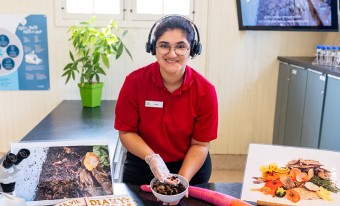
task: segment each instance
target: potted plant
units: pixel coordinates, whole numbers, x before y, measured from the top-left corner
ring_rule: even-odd
[[[94,24],[95,16],[94,16],[88,21],[80,22],[80,23],[72,26],[68,29],[68,33],[72,33],[69,39],[72,43],[75,53],[69,52],[71,62],[64,67],[64,72],[61,76],[66,76],[66,80],[65,84],[67,84],[71,78],[75,80],[76,73],[80,73],[80,79],[78,85],[80,91],[83,107],[95,107],[100,106],[103,82],[100,82],[100,75],[106,75],[105,69],[109,69],[110,65],[109,56],[114,55],[116,60],[121,56],[124,50],[125,50],[132,60],[131,54],[122,41],[113,31],[118,31],[118,26],[112,19],[106,27],[98,27]],[[127,35],[127,31],[125,30],[122,35],[123,36]]]

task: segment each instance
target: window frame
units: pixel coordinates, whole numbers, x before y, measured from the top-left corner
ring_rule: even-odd
[[[117,15],[117,14],[108,15],[100,14],[96,14],[96,21],[99,26],[106,26],[109,20],[114,19],[117,24],[121,27],[126,28],[132,27],[137,28],[150,28],[156,20],[160,19],[164,15],[150,14],[135,14],[137,4],[136,1],[138,0],[119,0],[121,1],[120,5],[120,9],[121,13]],[[66,13],[66,0],[55,0],[55,22],[57,27],[67,27],[78,23],[82,20],[90,19],[93,14],[74,14]],[[189,15],[185,15],[193,21],[195,12],[195,0],[190,0],[190,8]]]
[[[128,14],[124,17],[128,20],[137,21],[156,21],[165,15],[167,14],[138,14],[135,12],[137,9],[137,1],[139,0],[130,0],[130,8],[133,10],[129,10],[130,14]],[[191,19],[193,19],[194,10],[195,0],[190,0],[189,15],[184,15],[187,17]]]
[[[55,0],[55,10],[56,26],[70,26],[75,24],[82,20],[86,20],[91,18],[94,14],[71,14],[66,12],[66,0]],[[113,19],[115,19],[115,21],[122,21],[124,17],[124,0],[120,0],[121,2],[120,7],[121,13],[119,14],[113,14],[109,15],[103,14],[96,14],[96,21],[99,25],[104,26],[107,24],[108,20]]]

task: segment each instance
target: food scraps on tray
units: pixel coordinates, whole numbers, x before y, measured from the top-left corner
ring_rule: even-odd
[[[331,179],[331,172],[323,167],[323,166],[319,161],[313,160],[307,160],[300,158],[289,161],[284,167],[280,167],[275,163],[271,163],[268,165],[262,165],[260,168],[262,175],[261,177],[253,177],[255,184],[265,184],[261,187],[257,188],[253,188],[250,190],[260,192],[266,195],[270,195],[277,198],[286,198],[295,204],[301,200],[310,200],[321,199],[327,201],[331,201],[333,200],[331,196],[332,193],[338,193],[340,190]]]

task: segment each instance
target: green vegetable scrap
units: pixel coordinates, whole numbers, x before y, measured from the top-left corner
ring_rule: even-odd
[[[310,181],[311,182],[319,186],[319,187],[321,186],[325,189],[334,193],[340,192],[340,189],[336,187],[336,186],[329,178],[323,179],[317,176],[313,176]]]
[[[93,147],[93,151],[97,156],[99,159],[99,163],[100,161],[101,165],[105,167],[106,166],[110,166],[109,152],[108,145],[96,145],[94,146]]]
[[[286,195],[286,191],[283,187],[279,187],[279,189],[278,187],[275,193],[276,196],[279,197],[284,197]]]

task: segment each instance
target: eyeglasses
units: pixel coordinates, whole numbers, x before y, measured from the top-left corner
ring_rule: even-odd
[[[187,44],[181,43],[183,44],[178,44],[176,45],[172,48],[169,44],[165,43],[161,43],[156,46],[157,51],[162,55],[166,55],[167,54],[173,49],[176,55],[180,56],[184,56],[190,48]]]

